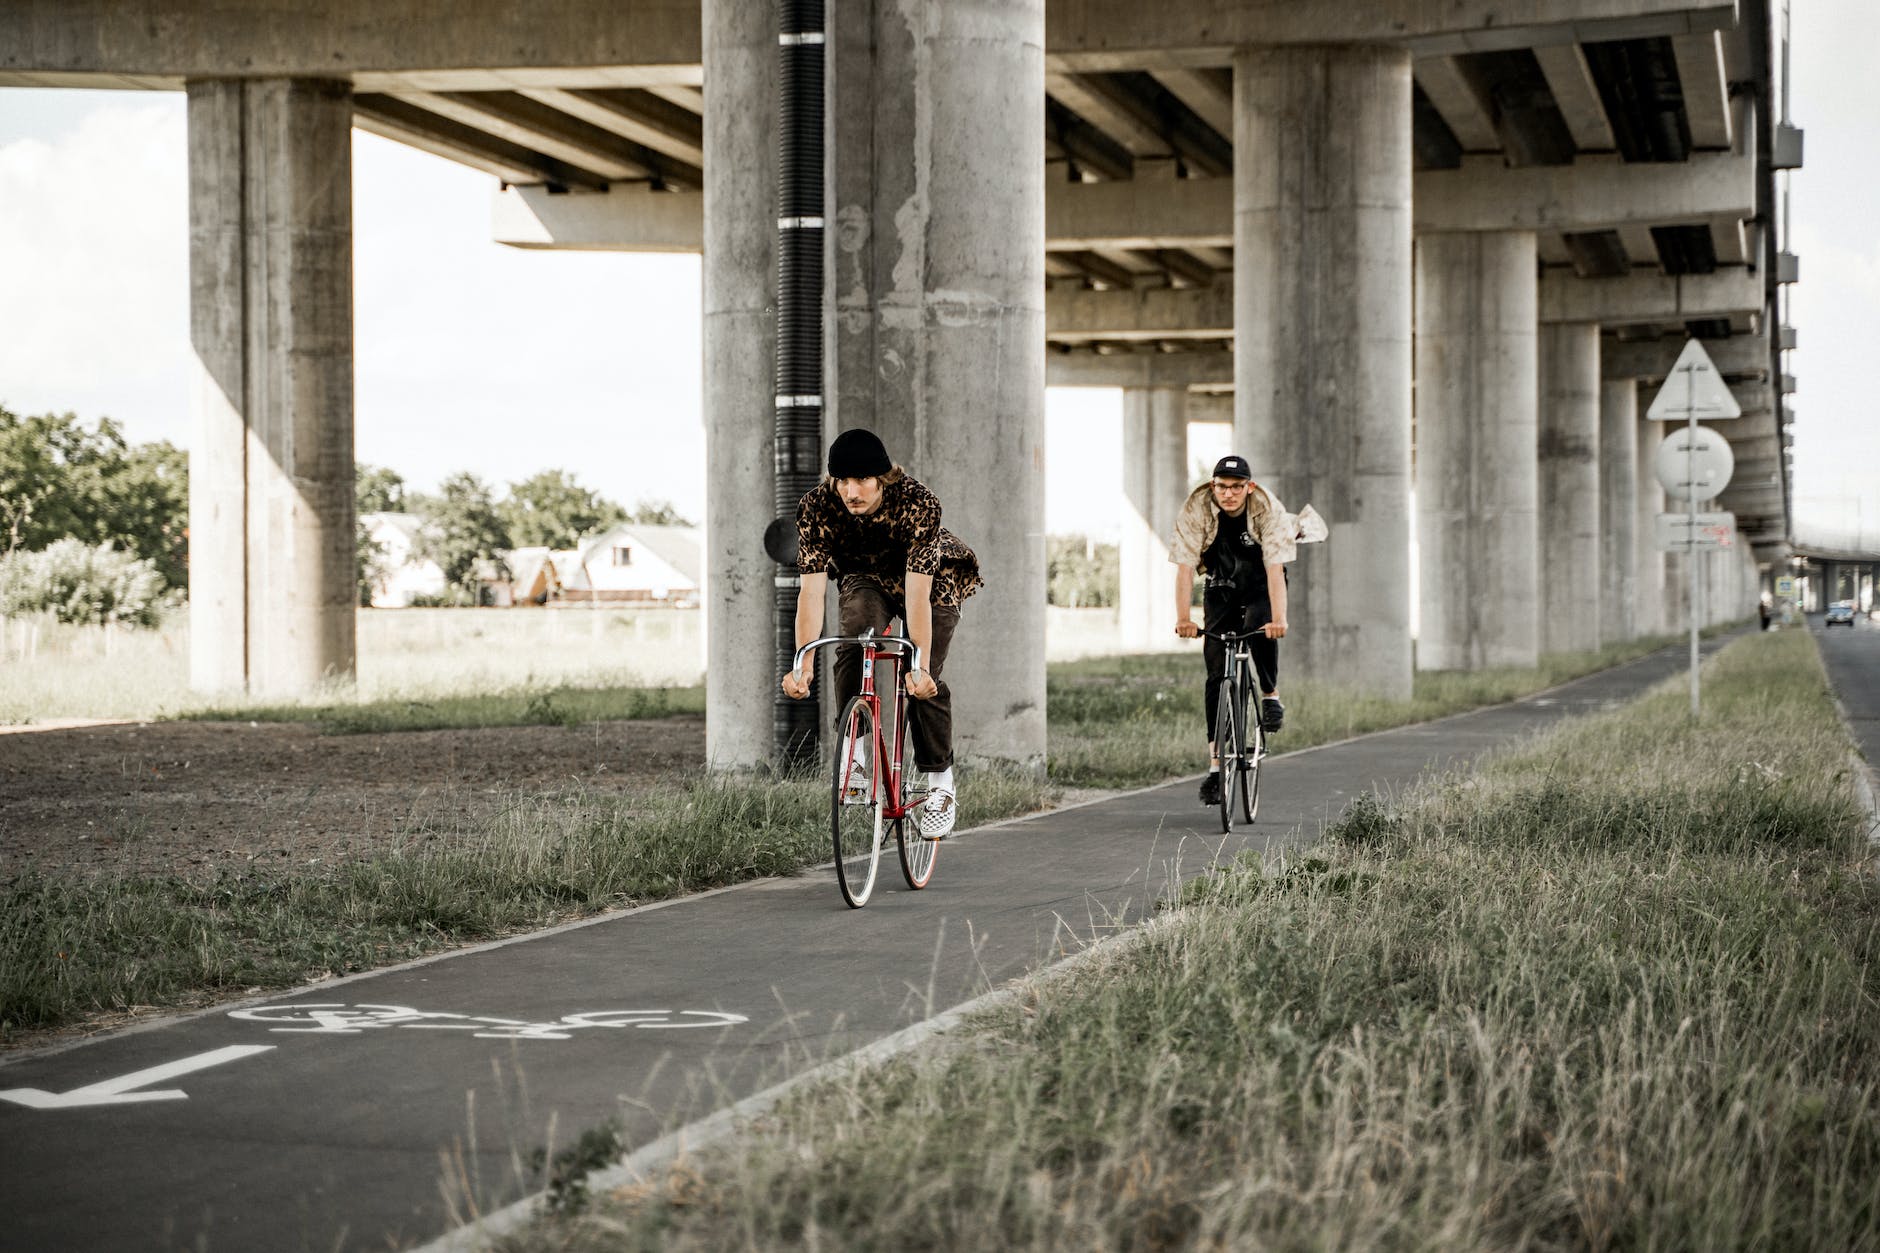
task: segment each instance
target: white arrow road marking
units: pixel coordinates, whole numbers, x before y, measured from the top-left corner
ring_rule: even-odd
[[[32,1088],[0,1089],[0,1099],[38,1109],[52,1109],[121,1104],[161,1100],[187,1099],[187,1094],[179,1088],[139,1092],[133,1090],[146,1085],[215,1066],[254,1054],[271,1050],[276,1046],[236,1045],[222,1048],[75,1089],[65,1093],[54,1093]]]

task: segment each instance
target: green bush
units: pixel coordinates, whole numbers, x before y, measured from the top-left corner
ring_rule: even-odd
[[[1091,542],[1084,534],[1047,537],[1047,589],[1049,604],[1072,607],[1114,607],[1117,602],[1119,582],[1119,550],[1117,545]]]
[[[155,562],[118,551],[108,543],[94,546],[66,537],[37,552],[16,551],[0,558],[0,615],[21,616],[49,613],[62,623],[78,625],[107,624],[155,627],[165,606],[166,583]]]

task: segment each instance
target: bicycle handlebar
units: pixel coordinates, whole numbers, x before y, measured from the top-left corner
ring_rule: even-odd
[[[1199,635],[1215,638],[1225,643],[1231,643],[1247,639],[1266,638],[1263,629],[1255,629],[1250,631],[1228,632],[1219,631],[1201,630]]]
[[[879,636],[872,634],[872,630],[857,637],[821,637],[806,644],[798,649],[793,660],[792,672],[800,674],[806,657],[819,648],[829,645],[871,645],[877,648],[891,647],[903,652],[911,652],[910,670],[922,670],[922,656],[920,648],[908,637],[891,635]]]

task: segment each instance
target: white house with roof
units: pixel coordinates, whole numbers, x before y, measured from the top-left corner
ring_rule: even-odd
[[[694,608],[699,602],[701,567],[701,541],[699,528],[623,523],[586,539],[578,550],[556,550],[547,559],[553,564],[564,601],[635,602]]]
[[[560,580],[552,552],[545,546],[532,546],[514,549],[505,555],[504,561],[508,575],[510,602],[515,605],[544,605],[556,597],[560,590]]]
[[[416,596],[439,596],[445,591],[445,575],[435,561],[414,555],[422,522],[416,514],[401,512],[375,512],[360,515],[359,522],[369,541],[377,547],[369,563],[368,576],[372,590],[370,603],[374,608],[408,607]]]

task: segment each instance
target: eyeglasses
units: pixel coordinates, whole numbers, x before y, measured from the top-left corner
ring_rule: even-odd
[[[1250,480],[1231,480],[1225,481],[1216,479],[1212,481],[1212,486],[1216,491],[1234,492],[1247,490],[1251,485]]]

